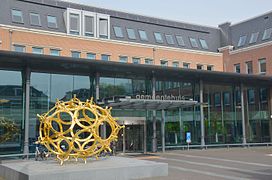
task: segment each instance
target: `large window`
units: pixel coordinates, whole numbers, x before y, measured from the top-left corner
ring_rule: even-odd
[[[173,45],[174,44],[174,40],[172,35],[165,35],[167,43],[171,45]]]
[[[101,60],[105,61],[109,61],[110,59],[110,55],[102,54],[101,55]]]
[[[234,72],[239,73],[241,72],[240,68],[240,64],[235,64],[234,67]]]
[[[163,41],[162,34],[158,32],[155,32],[154,35],[155,39],[157,43],[163,43]]]
[[[94,37],[95,35],[95,15],[94,13],[84,12],[83,15],[83,21],[84,29],[83,27],[84,33],[85,36]]]
[[[47,24],[49,28],[57,28],[58,27],[57,22],[57,18],[54,16],[48,15],[47,18]]]
[[[238,45],[236,46],[240,47],[245,45],[246,40],[247,36],[245,34],[244,36],[240,36],[238,43]]]
[[[70,34],[72,34],[79,35],[80,33],[80,14],[76,14],[72,13],[70,15]]]
[[[81,56],[81,52],[77,51],[72,51],[71,53],[71,57],[76,58],[80,58]]]
[[[102,38],[109,38],[109,36],[108,27],[109,23],[107,18],[99,18],[99,37]]]
[[[177,42],[179,46],[185,46],[185,44],[182,36],[178,35],[176,35]]]
[[[214,96],[214,105],[217,106],[221,106],[221,94],[219,93],[215,93]]]
[[[256,33],[252,33],[250,39],[249,43],[252,44],[252,43],[256,43],[256,42],[258,38],[259,32],[254,32]]]
[[[148,38],[146,32],[144,30],[140,30],[138,31],[139,33],[140,39],[143,41],[148,41]]]
[[[22,11],[14,9],[11,10],[12,14],[12,22],[19,23],[23,23],[23,16]]]
[[[253,104],[255,101],[255,93],[254,89],[248,89],[248,102],[249,104]]]
[[[128,38],[130,39],[134,39],[135,40],[136,39],[135,30],[130,28],[125,29],[127,30]]]
[[[119,56],[119,62],[124,63],[128,63],[128,57],[126,56]]]
[[[201,47],[204,49],[208,49],[208,45],[206,41],[207,40],[201,39],[199,39]]]
[[[269,29],[265,29],[262,39],[262,40],[266,40],[270,38],[271,37],[272,29],[272,28],[267,28]]]
[[[252,61],[248,61],[247,63],[246,61],[246,73],[249,74],[253,74],[253,66]]]
[[[196,39],[194,38],[189,38],[190,42],[191,42],[191,46],[194,48],[198,48],[198,44]]]
[[[223,100],[225,106],[231,105],[230,104],[230,93],[229,92],[225,92],[223,93],[224,97],[223,95],[224,99]]]
[[[31,25],[37,26],[41,26],[40,17],[41,16],[37,13],[30,13],[30,21]]]
[[[50,49],[50,55],[55,56],[60,56],[60,50],[58,49]]]
[[[43,54],[43,48],[39,47],[33,47],[32,49],[32,53],[35,54]]]
[[[25,46],[21,45],[13,45],[14,51],[17,52],[25,52]]]
[[[259,59],[259,73],[261,74],[265,74],[266,72],[266,60],[264,57],[263,59]]]

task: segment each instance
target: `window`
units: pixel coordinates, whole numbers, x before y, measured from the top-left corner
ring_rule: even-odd
[[[36,13],[30,13],[30,21],[31,25],[37,26],[41,26],[40,17],[40,15]]]
[[[258,38],[259,32],[254,32],[256,33],[252,33],[250,39],[249,43],[252,44],[252,43],[256,43],[256,42]]]
[[[105,61],[109,61],[110,59],[110,55],[102,54],[101,55],[101,60]]]
[[[145,60],[145,64],[151,65],[152,63],[153,65],[153,59],[146,58]]]
[[[179,35],[176,36],[176,37],[178,45],[181,46],[185,46],[185,44],[183,40],[183,37]]]
[[[140,58],[137,58],[133,57],[132,59],[132,63],[135,64],[140,64]]]
[[[77,14],[70,13],[70,34],[72,34],[79,35],[80,33],[80,16],[81,15]]]
[[[179,67],[179,62],[178,61],[174,61],[172,64],[173,67]]]
[[[214,96],[214,102],[215,106],[221,106],[221,94],[219,93],[215,93]]]
[[[234,72],[239,73],[240,73],[240,64],[234,64]]]
[[[191,43],[192,47],[197,48],[198,48],[198,44],[196,39],[194,38],[189,38]]]
[[[99,37],[102,38],[108,38],[108,19],[100,18],[99,19]]]
[[[225,106],[231,105],[230,104],[230,93],[228,92],[224,92],[223,95],[224,95],[223,98],[224,96],[223,102]]]
[[[199,39],[201,47],[204,49],[208,49],[208,46],[206,40],[202,39]]]
[[[148,41],[147,35],[145,31],[144,30],[140,30],[138,31],[139,33],[140,39],[143,41]]]
[[[190,68],[190,63],[185,63],[184,61],[183,66],[183,68],[188,68],[186,69]]]
[[[48,15],[47,18],[47,24],[49,28],[57,28],[57,18],[54,16]]]
[[[71,57],[76,58],[80,58],[81,56],[81,52],[77,51],[72,51],[71,53]]]
[[[268,98],[268,89],[266,88],[260,88],[260,100],[263,104],[263,102],[267,102]]]
[[[198,70],[202,70],[203,69],[203,65],[199,64],[197,64],[197,68]]]
[[[247,36],[245,35],[246,36],[242,36],[239,38],[238,45],[236,46],[240,47],[245,45],[246,40]]]
[[[124,63],[128,63],[128,57],[126,56],[119,56],[119,62]]]
[[[94,37],[95,33],[95,20],[94,16],[88,15],[89,14],[84,14],[83,19],[84,17],[84,34],[85,36]]]
[[[252,61],[248,61],[247,63],[246,61],[246,73],[249,74],[253,74],[253,66]]]
[[[254,89],[248,89],[248,102],[249,104],[253,104],[255,101],[255,94],[254,96],[255,92],[254,94]]]
[[[91,59],[95,60],[96,58],[96,54],[94,53],[87,53],[87,59]]]
[[[23,23],[23,16],[22,11],[14,9],[10,10],[12,11],[12,22],[19,23]]]
[[[32,49],[32,53],[35,54],[43,54],[43,48],[39,47],[33,47]]]
[[[128,38],[131,39],[136,39],[136,37],[134,29],[127,28],[126,31],[127,29]]]
[[[116,26],[112,27],[114,28],[115,36],[119,38],[123,38],[124,37],[123,32],[121,27]]]
[[[21,45],[13,45],[14,51],[17,52],[25,52],[25,46]]]
[[[172,35],[165,35],[167,43],[171,45],[173,45],[174,44],[174,40]]]
[[[161,60],[160,63],[161,61],[161,66],[168,66],[168,61],[166,60]]]
[[[60,50],[58,49],[50,49],[50,55],[55,56],[60,56]]]
[[[155,32],[154,35],[155,39],[157,43],[163,43],[163,39],[161,33],[157,32]]]
[[[263,59],[259,59],[259,73],[261,74],[265,74],[266,72],[266,60],[264,57]]]
[[[215,66],[212,65],[207,65],[207,70],[209,71],[213,71],[213,67]]]
[[[270,38],[271,37],[272,29],[272,28],[267,28],[269,29],[265,29],[262,39],[262,40],[266,40]]]

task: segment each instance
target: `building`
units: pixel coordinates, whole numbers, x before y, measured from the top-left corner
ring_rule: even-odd
[[[124,106],[114,110],[113,114],[119,118],[121,123],[126,124],[126,132],[118,144],[118,148],[128,151],[155,151],[157,147],[162,149],[180,146],[186,144],[185,132],[192,132],[192,144],[203,146],[207,144],[226,144],[267,143],[272,141],[271,101],[272,101],[270,60],[272,55],[270,52],[272,27],[272,12],[232,25],[228,23],[222,24],[217,27],[210,27],[161,19],[65,2],[56,0],[2,0],[0,11],[0,99],[0,117],[16,122],[22,131],[10,140],[0,144],[1,153],[17,153],[33,151],[33,144],[37,137],[39,123],[35,114],[45,112],[53,105],[57,98],[63,100],[69,99],[75,94],[83,100],[94,96],[97,101],[115,97],[147,98],[165,100],[181,100],[186,102],[178,108],[171,108],[167,106],[163,109],[134,108],[128,109]],[[4,134],[8,130],[1,125],[0,134]]]

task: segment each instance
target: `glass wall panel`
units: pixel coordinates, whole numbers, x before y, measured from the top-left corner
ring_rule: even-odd
[[[86,99],[90,99],[94,93],[94,83],[93,78],[86,76],[64,75],[56,74],[36,73],[32,73],[31,76],[30,101],[30,150],[32,153],[35,149],[34,143],[37,139],[38,135],[39,121],[36,114],[42,114],[46,112],[55,105],[56,99],[66,101],[71,99],[74,95],[82,101],[86,101]]]
[[[24,120],[23,113],[23,98],[22,79],[21,72],[9,71],[0,70],[0,154],[22,153],[23,141],[24,127],[23,118]]]
[[[270,142],[269,127],[269,121],[268,100],[268,89],[264,87],[246,87],[245,90],[247,93],[245,97],[245,111],[246,133],[246,138],[248,143],[253,143]]]
[[[241,104],[240,89],[239,87],[235,87],[231,85],[217,84],[219,85],[211,84],[204,84],[204,108],[205,140],[206,144],[212,144],[216,143],[220,144],[229,143],[242,143],[242,127]]]

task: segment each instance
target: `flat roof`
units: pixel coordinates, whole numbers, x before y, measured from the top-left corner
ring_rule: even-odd
[[[79,58],[56,56],[43,55],[5,51],[0,51],[0,69],[13,70],[23,70],[26,66],[30,67],[32,72],[38,72],[62,74],[87,75],[94,75],[97,73],[104,77],[137,78],[135,79],[151,79],[154,75],[157,80],[178,81],[194,81],[203,80],[203,82],[218,83],[223,83],[238,84],[242,83],[246,85],[255,86],[259,85],[270,86],[272,85],[272,76],[253,75],[223,72],[202,70],[178,68],[174,67],[165,67],[154,65],[137,64],[116,62],[110,61],[94,60]]]

